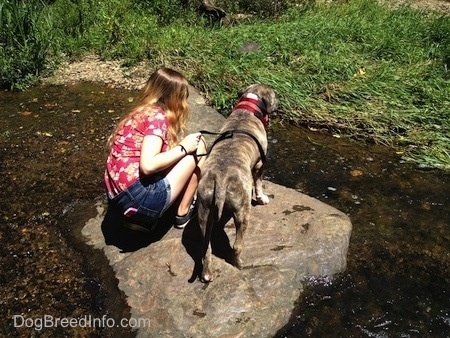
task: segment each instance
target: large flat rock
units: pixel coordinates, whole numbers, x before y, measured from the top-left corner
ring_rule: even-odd
[[[115,271],[119,288],[126,294],[133,320],[146,319],[137,330],[137,337],[273,337],[290,319],[303,288],[304,279],[310,276],[330,276],[345,270],[347,253],[352,226],[348,217],[336,209],[297,191],[265,181],[265,192],[270,198],[270,203],[264,206],[256,205],[251,208],[251,223],[244,238],[245,244],[242,256],[244,268],[239,270],[227,263],[231,257],[231,247],[234,241],[234,226],[231,219],[223,229],[215,229],[213,240],[215,254],[213,261],[214,281],[205,285],[196,278],[201,264],[201,243],[200,230],[196,222],[191,222],[183,231],[171,227],[172,215],[168,215],[154,234],[147,234],[125,229],[118,221],[118,217],[98,206],[98,215],[87,222],[82,231],[89,244],[103,251]],[[217,132],[224,118],[206,105],[197,92],[191,90],[191,99],[192,118],[188,127],[190,131],[205,129]]]

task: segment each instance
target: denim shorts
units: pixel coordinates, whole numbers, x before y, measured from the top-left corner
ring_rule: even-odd
[[[127,218],[132,222],[145,225],[152,224],[156,219],[160,218],[169,206],[171,194],[171,187],[166,177],[159,176],[154,178],[142,179],[139,180],[113,198],[109,200],[109,204],[117,209]]]

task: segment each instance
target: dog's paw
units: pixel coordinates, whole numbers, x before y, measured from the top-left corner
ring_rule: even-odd
[[[257,201],[258,204],[263,205],[270,203],[268,202],[270,201],[268,196],[264,194],[261,195],[256,197]]]
[[[235,262],[235,264],[234,264],[237,269],[242,270],[243,268],[243,263],[241,259],[239,258],[237,258]]]
[[[202,273],[201,277],[200,278],[201,282],[204,283],[208,283],[213,281],[213,277],[212,274],[208,273]]]

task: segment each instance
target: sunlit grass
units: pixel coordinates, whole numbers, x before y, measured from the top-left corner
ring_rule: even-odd
[[[450,109],[450,17],[403,7],[392,9],[370,0],[351,0],[346,2],[322,3],[314,6],[294,8],[273,20],[259,20],[213,28],[193,15],[178,16],[164,24],[154,15],[134,6],[130,1],[99,3],[88,8],[82,34],[59,21],[52,26],[59,27],[60,37],[56,44],[64,53],[72,57],[94,52],[105,58],[121,59],[127,66],[139,61],[147,61],[152,69],[164,65],[181,70],[196,88],[207,94],[214,107],[223,112],[229,111],[239,89],[256,81],[272,86],[281,99],[280,118],[297,124],[312,127],[325,127],[337,134],[372,141],[391,147],[408,158],[424,165],[449,169]],[[50,8],[54,17],[76,19],[68,10],[67,0],[57,0]],[[255,43],[258,48],[250,52],[240,51],[249,42]]]
[[[369,140],[392,147],[408,158],[426,165],[450,169],[449,144],[450,92],[448,67],[445,63],[445,44],[450,42],[450,28],[449,19],[437,18],[407,8],[394,11],[364,2],[356,2],[363,7],[341,6],[339,11],[328,7],[307,11],[299,17],[292,14],[278,21],[269,21],[212,30],[187,27],[179,37],[169,31],[161,35],[157,44],[161,46],[160,53],[166,56],[165,62],[179,67],[195,86],[208,94],[217,109],[227,111],[233,103],[238,89],[253,82],[261,82],[274,87],[281,99],[281,111],[284,118],[299,124],[315,127],[326,127],[338,133],[356,138]],[[245,53],[239,49],[249,41],[259,44],[257,52]],[[163,41],[178,41],[176,47]]]

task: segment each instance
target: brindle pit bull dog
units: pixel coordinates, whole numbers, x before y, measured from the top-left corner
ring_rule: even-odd
[[[211,263],[211,235],[214,224],[220,224],[224,213],[232,214],[236,230],[236,236],[233,248],[234,258],[233,265],[241,269],[242,265],[240,257],[243,247],[243,238],[250,219],[253,183],[255,187],[255,197],[258,204],[269,204],[269,198],[263,193],[262,182],[263,165],[266,160],[267,142],[266,130],[268,126],[268,115],[278,108],[278,100],[274,91],[269,87],[259,84],[254,84],[238,92],[239,100],[232,112],[223,125],[218,137],[212,145],[210,152],[202,168],[202,174],[197,193],[198,218],[204,239],[205,250],[203,260],[203,270],[201,276],[202,282],[209,282],[213,279]]]

